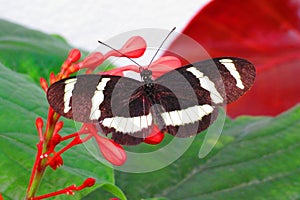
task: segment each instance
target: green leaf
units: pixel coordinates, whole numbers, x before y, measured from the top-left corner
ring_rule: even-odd
[[[5,199],[24,199],[36,152],[36,145],[38,138],[35,128],[35,121],[36,117],[41,116],[45,119],[48,111],[48,105],[44,93],[36,84],[41,76],[47,79],[51,71],[57,72],[72,47],[68,45],[64,39],[57,35],[48,35],[4,20],[0,20],[0,96],[1,102],[0,107],[1,111],[0,116],[0,168],[1,172],[0,179],[0,191]],[[112,169],[103,165],[87,153],[86,149],[82,146],[76,146],[63,155],[64,165],[62,168],[55,171],[47,170],[39,190],[38,194],[43,194],[62,189],[69,185],[74,184],[80,185],[87,177],[92,177],[97,179],[96,185],[80,192],[74,197],[60,196],[51,199],[80,199],[88,194],[97,188],[101,188],[112,193],[122,199],[127,199],[120,189],[114,185],[114,174]],[[71,120],[65,120],[65,125],[61,134],[68,134],[76,131],[74,124]],[[83,52],[83,57],[88,53]],[[34,80],[35,84],[31,81]]]
[[[57,73],[72,48],[60,35],[50,35],[16,24],[0,19],[0,63],[1,63],[13,70],[30,76],[36,83],[39,83],[40,76],[48,80],[50,72],[54,72]],[[103,65],[98,67],[97,71],[109,70],[116,67],[106,60]],[[88,52],[81,50],[82,58],[88,55]],[[95,40],[95,47],[99,44]]]
[[[205,135],[203,133],[197,136],[189,150],[178,160],[169,166],[160,170],[148,173],[137,174],[133,174],[116,171],[115,174],[116,182],[125,193],[130,200],[138,200],[157,197],[175,200],[217,200],[240,199],[248,200],[257,199],[297,199],[300,195],[300,158],[300,107],[297,107],[275,118],[261,117],[254,118],[248,117],[240,117],[233,121],[227,120],[222,134],[213,150],[208,156],[203,159],[198,158],[199,149]],[[149,147],[138,146],[142,150]]]
[[[60,37],[54,35],[50,35],[15,24],[4,20],[0,20],[0,62],[11,69],[20,73],[26,74],[33,78],[35,82],[39,82],[40,77],[48,78],[51,71],[58,72],[59,69],[64,60],[66,59],[69,52],[72,48],[65,40]]]
[[[213,150],[205,159],[197,159],[201,143],[203,142],[205,133],[198,135],[191,146],[180,159],[165,168],[154,172],[139,174],[132,174],[116,171],[115,176],[118,187],[114,184],[114,173],[111,168],[104,166],[89,155],[83,146],[78,146],[63,154],[64,166],[56,171],[47,170],[38,194],[49,193],[75,183],[79,185],[88,177],[93,177],[97,179],[97,185],[79,192],[74,197],[62,196],[51,199],[82,199],[86,200],[107,199],[114,196],[126,200],[124,192],[129,200],[138,200],[142,199],[151,200],[191,200],[260,199],[297,199],[300,195],[299,189],[300,183],[300,147],[300,136],[299,132],[300,124],[300,107],[295,108],[276,118],[258,117],[260,118],[241,117],[233,121],[227,120],[223,133]],[[0,64],[0,154],[0,190],[5,200],[24,198],[36,152],[35,145],[38,141],[34,123],[36,117],[42,116],[45,120],[48,106],[44,93],[36,84],[40,76],[47,78],[50,71],[57,71],[66,57],[71,48],[61,37],[47,35],[0,19],[0,62],[4,63],[6,66]],[[147,152],[167,144],[173,138],[168,136],[165,141],[159,145],[154,147],[145,144],[127,149],[137,152]],[[75,131],[74,124],[67,119],[62,134],[67,134]],[[18,73],[23,73],[29,76],[23,76]],[[160,161],[148,161],[154,163]],[[34,79],[35,83],[30,80]]]
[[[125,195],[122,190],[114,185],[110,184],[105,184],[101,187],[101,191],[96,190],[83,198],[85,200],[105,199],[109,199],[115,197],[119,198],[121,200],[127,200],[126,196]]]
[[[16,73],[0,64],[0,111],[0,169],[1,173],[0,178],[0,191],[6,200],[24,199],[36,152],[36,145],[38,142],[38,136],[35,127],[35,119],[39,116],[46,118],[48,106],[44,92],[34,83],[29,81],[28,77]],[[80,185],[86,178],[91,177],[96,178],[97,182],[95,186],[79,192],[73,197],[61,196],[52,199],[80,199],[95,189],[103,186],[109,184],[111,189],[116,191],[120,190],[114,184],[114,174],[112,169],[102,164],[89,155],[83,146],[81,145],[75,147],[63,154],[64,166],[56,171],[49,169],[46,173],[38,194],[44,194],[65,188],[67,186],[74,184]],[[61,134],[65,135],[76,131],[72,120],[67,120]]]

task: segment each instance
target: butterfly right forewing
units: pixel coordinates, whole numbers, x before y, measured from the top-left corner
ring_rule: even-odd
[[[158,103],[164,107],[165,112],[161,113],[165,122],[168,132],[179,137],[187,137],[198,133],[204,130],[216,119],[218,111],[218,107],[232,102],[236,100],[251,88],[254,82],[255,76],[255,69],[253,65],[246,60],[238,58],[225,57],[223,58],[217,58],[187,65],[171,71],[158,78],[155,83],[159,85],[155,90]]]
[[[248,61],[244,59],[232,57],[222,57],[220,58],[215,58],[211,60],[201,61],[203,62],[194,63],[193,66],[197,71],[203,73],[203,77],[204,76],[213,83],[215,88],[217,92],[216,92],[218,96],[222,97],[223,101],[221,100],[214,103],[221,105],[225,105],[237,100],[240,97],[251,88],[254,83],[255,78],[256,74],[254,65]],[[210,92],[213,93],[212,89]]]

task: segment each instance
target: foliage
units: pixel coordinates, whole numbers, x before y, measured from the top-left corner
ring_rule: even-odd
[[[64,154],[64,166],[56,171],[47,170],[43,184],[42,182],[40,193],[45,193],[57,190],[75,182],[79,184],[88,177],[94,177],[97,181],[95,186],[82,191],[71,197],[61,196],[52,199],[109,199],[115,195],[119,198],[126,199],[123,193],[131,200],[145,199],[150,200],[157,200],[230,199],[294,199],[299,198],[300,172],[299,174],[300,138],[299,132],[300,124],[300,108],[296,107],[275,118],[265,117],[240,117],[232,121],[227,119],[222,136],[211,153],[203,159],[198,159],[198,153],[205,133],[198,135],[189,149],[180,159],[163,169],[149,173],[137,174],[131,174],[115,170],[103,165],[86,152],[83,146],[77,146]],[[27,35],[14,36],[7,47],[5,40],[0,41],[1,52],[14,49],[16,51],[12,59],[11,55],[1,53],[0,58],[0,96],[1,100],[0,107],[0,168],[1,172],[0,181],[0,192],[5,200],[24,198],[32,167],[34,161],[38,136],[34,124],[36,117],[42,116],[45,120],[48,106],[43,91],[38,86],[36,81],[41,74],[48,74],[53,70],[59,70],[48,66],[60,66],[67,54],[69,46],[55,37],[36,32],[5,21],[1,21],[0,37],[11,36],[16,32],[14,28],[24,30]],[[69,120],[65,120],[65,127],[62,132],[62,136],[75,131],[74,124]],[[147,151],[151,147],[145,144],[134,147],[134,151],[139,152]],[[35,44],[42,44],[46,54],[42,55],[39,48],[32,48],[30,40]],[[58,53],[54,50],[56,42],[63,46],[63,51]],[[45,65],[42,70],[37,69],[37,60]],[[16,41],[28,41],[20,45]],[[173,137],[166,137],[166,142],[170,141]],[[53,42],[47,44],[43,43],[44,40]],[[41,73],[29,73],[32,71],[40,71]],[[20,64],[26,62],[26,67]]]

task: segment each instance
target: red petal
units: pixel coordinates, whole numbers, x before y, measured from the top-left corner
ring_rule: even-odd
[[[159,128],[155,125],[152,130],[151,134],[147,137],[145,138],[143,142],[149,144],[155,145],[160,143],[163,139],[164,137],[164,133],[161,132]]]
[[[81,68],[87,68],[94,69],[98,66],[103,63],[104,59],[105,59],[102,53],[98,52],[94,52],[92,53],[85,58],[82,62],[78,63],[78,66]]]
[[[54,170],[55,170],[63,165],[63,160],[61,156],[59,155],[57,156],[52,160],[50,161],[52,162],[49,162],[50,167]],[[49,159],[51,159],[50,157]]]
[[[54,73],[55,72],[50,72],[50,79],[49,77],[50,81],[50,84],[52,84],[57,81],[56,78],[56,77]]]
[[[63,64],[62,67],[61,72],[64,73],[71,65],[73,63],[79,60],[81,56],[81,52],[77,49],[72,49],[69,53],[68,57],[67,58]]]
[[[36,126],[38,133],[40,141],[43,141],[44,140],[43,133],[43,119],[40,117],[39,116],[36,120]]]
[[[215,0],[210,3],[196,15],[184,30],[183,33],[191,37],[202,45],[212,57],[225,56],[234,56],[244,58],[254,63],[258,74],[254,85],[250,92],[249,92],[239,100],[228,107],[228,111],[231,116],[236,116],[241,114],[262,115],[276,115],[293,106],[300,101],[300,79],[297,77],[300,72],[300,56],[299,52],[300,48],[300,21],[299,17],[300,9],[300,1],[290,0],[250,0],[246,1],[234,0]],[[181,48],[192,53],[194,49],[187,49],[184,43],[178,40],[169,48]],[[201,60],[204,56],[195,54],[195,59]]]
[[[180,59],[176,58],[178,57],[170,56],[164,56],[155,61],[151,64],[150,69],[151,69],[153,78],[157,78],[163,74],[168,72],[169,71],[177,68],[181,66],[182,65]],[[130,65],[122,67],[99,73],[103,75],[107,74],[110,75],[122,76],[124,75],[123,72],[126,71],[133,71],[139,73],[139,67],[135,65]]]
[[[40,117],[39,116],[36,120],[36,126],[38,130],[42,130],[43,126],[43,119]]]
[[[97,181],[93,178],[88,178],[82,183],[83,184],[75,189],[80,190],[81,190],[87,187],[92,187],[96,182]]]
[[[127,158],[126,153],[121,145],[118,144],[113,141],[106,138],[102,137],[98,135],[94,135],[100,149],[105,159],[114,165],[119,166],[124,164]]]
[[[121,67],[106,71],[102,72],[100,72],[100,74],[105,75],[123,76],[124,76],[123,72],[126,71],[134,71],[138,73],[139,73],[139,67],[138,67],[135,65],[131,65],[127,66]]]
[[[72,49],[69,54],[67,58],[66,62],[71,63],[75,62],[79,60],[81,56],[81,52],[77,49]]]
[[[144,39],[142,37],[138,36],[133,36],[135,37],[130,38],[123,46],[120,50],[120,52],[121,52],[127,56],[131,58],[137,58],[143,55],[146,49],[146,43]]]
[[[42,89],[46,92],[47,92],[48,88],[48,84],[46,80],[44,78],[40,78],[40,85]]]
[[[160,58],[153,62],[150,66],[151,72],[152,70],[152,75],[154,79],[157,78],[163,74],[167,73],[168,72],[181,66],[182,66],[180,59],[176,58],[178,57],[170,56],[164,56]]]
[[[60,143],[61,142],[61,138],[63,138],[59,135],[61,134],[56,133],[51,139],[51,145],[53,146],[53,150],[56,146],[56,145]]]
[[[108,53],[104,55],[105,59],[106,59],[111,56],[122,57],[124,56],[132,58],[137,58],[143,55],[146,49],[146,43],[144,39],[142,37],[138,36],[133,36],[135,37],[132,37],[123,45],[121,49],[117,50],[120,51],[118,52],[114,50],[109,51]],[[119,53],[120,52],[122,53],[122,55]]]

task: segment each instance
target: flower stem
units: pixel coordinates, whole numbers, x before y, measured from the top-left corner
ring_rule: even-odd
[[[37,149],[38,149],[35,162],[33,167],[31,176],[27,191],[26,198],[28,200],[29,200],[33,199],[40,185],[43,176],[47,166],[47,159],[43,159],[43,154],[47,152],[50,146],[49,144],[53,135],[54,130],[57,122],[59,118],[59,115],[55,113],[52,109],[53,108],[49,108],[47,123],[45,132],[40,141],[37,145]]]

